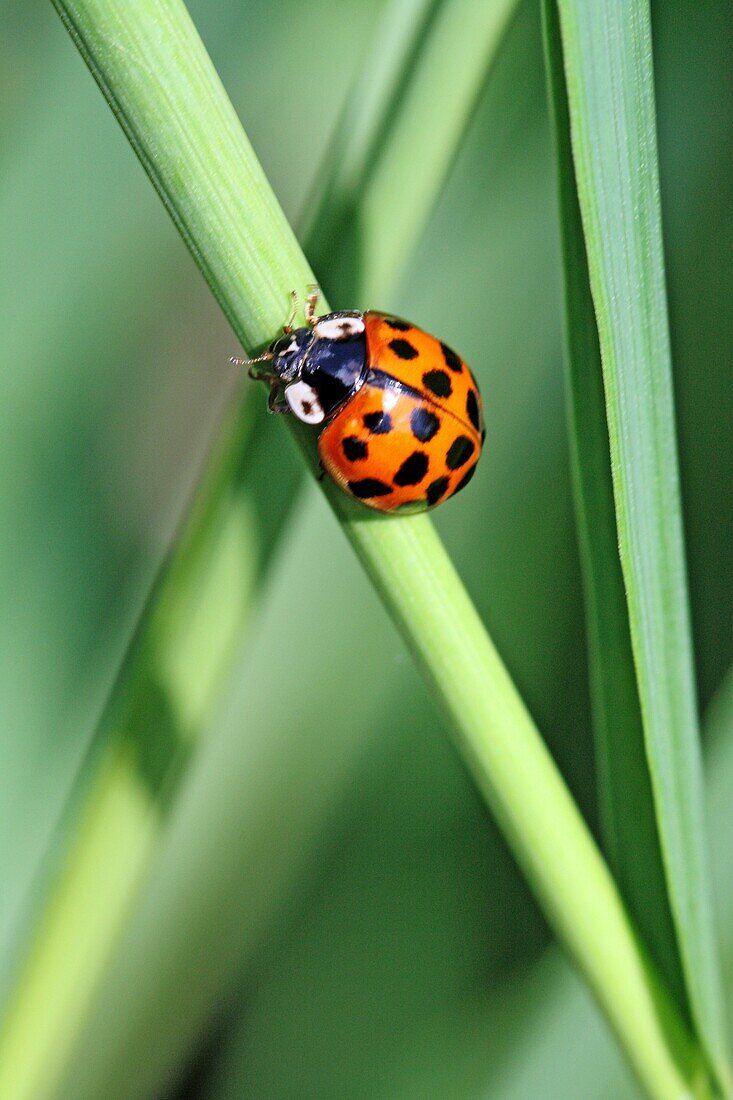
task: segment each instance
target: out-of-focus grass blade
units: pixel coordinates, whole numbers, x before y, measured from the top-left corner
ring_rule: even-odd
[[[714,893],[719,926],[722,933],[723,979],[729,1010],[733,1002],[733,860],[729,841],[731,796],[733,789],[733,668],[731,668],[710,703],[706,712],[704,728],[706,751],[706,768],[709,821],[714,879]],[[729,1040],[733,1039],[729,1022]]]
[[[601,0],[592,6],[576,0],[558,0],[577,183],[602,356],[619,541],[646,744],[669,894],[691,1011],[702,1042],[726,1088],[730,1080],[718,962],[714,936],[704,818],[701,764],[685,573],[660,214],[649,7],[646,0]]]
[[[330,153],[336,164],[314,210],[318,231],[307,233],[309,258],[315,270],[322,273],[327,294],[333,286],[344,298],[344,305],[374,307],[416,242],[439,193],[486,76],[486,72],[517,6],[517,0],[491,0],[490,4],[468,0],[390,0],[361,77],[348,100]]]
[[[258,400],[232,417],[196,497],[192,516],[154,588],[97,735],[96,744],[66,819],[70,847],[51,853],[50,863],[60,859],[61,872],[21,980],[23,992],[8,1025],[24,1030],[26,1020],[34,1019],[34,1065],[42,1067],[41,1046],[48,1042],[50,1078],[86,1008],[159,837],[163,817],[228,672],[259,582],[295,496],[299,473],[288,454],[280,460],[274,432],[264,432],[262,395],[251,393]],[[327,195],[305,234],[314,247],[339,250],[333,239],[329,196],[348,195],[349,211],[358,219],[365,189],[372,187],[376,146],[381,176],[396,187],[389,214],[410,230],[396,236],[391,222],[372,218],[366,236],[371,254],[387,258],[379,273],[383,296],[406,260],[436,198],[458,148],[467,118],[517,0],[481,9],[465,28],[466,0],[394,1],[382,18],[371,54],[350,100],[347,118],[319,186]],[[431,134],[430,155],[420,167],[417,204],[414,188],[399,184],[418,152],[400,125],[388,125],[393,115],[400,121],[408,110],[411,127]],[[350,287],[360,282],[364,260],[359,251],[343,251],[343,261],[330,283],[350,304]],[[446,75],[457,82],[457,94],[434,120],[436,65],[442,56],[451,60]],[[83,964],[69,967],[68,942],[87,926]],[[101,881],[105,883],[103,907],[99,901]]]
[[[684,1000],[684,986],[667,891],[644,741],[615,518],[611,466],[599,344],[572,159],[570,128],[556,0],[544,0],[543,7],[549,102],[556,142],[561,238],[565,288],[567,396],[572,471],[586,603],[586,617],[600,804],[605,850],[640,932],[676,995]]]
[[[23,1030],[32,1018],[37,1067],[43,1065],[38,1052],[47,1050],[50,1067],[60,1062],[75,1027],[99,979],[99,974],[160,833],[170,801],[206,723],[237,646],[258,585],[286,517],[299,472],[290,452],[281,459],[274,435],[265,431],[263,406],[250,396],[232,409],[187,522],[170,560],[164,564],[119,676],[76,795],[83,804],[72,803],[59,836],[61,876],[51,895],[20,975],[22,993],[4,1027]],[[280,466],[277,480],[267,476],[276,458]],[[78,954],[68,948],[82,936],[83,948]]]

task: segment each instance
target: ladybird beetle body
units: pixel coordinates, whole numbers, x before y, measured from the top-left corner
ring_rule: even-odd
[[[313,318],[315,295],[310,296],[307,326],[293,331],[287,325],[283,334],[258,361],[268,365],[251,373],[271,383],[270,409],[291,413],[306,423],[323,425],[318,438],[318,452],[323,469],[346,493],[381,512],[416,512],[430,509],[462,489],[473,476],[483,443],[484,431],[481,399],[475,380],[463,360],[437,339],[405,321],[377,312],[337,312]]]

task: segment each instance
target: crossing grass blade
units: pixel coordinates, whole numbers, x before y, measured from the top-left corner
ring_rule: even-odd
[[[549,103],[555,135],[561,241],[564,272],[566,347],[566,389],[574,497],[584,582],[588,651],[599,798],[605,852],[641,934],[680,1003],[685,1004],[684,984],[667,892],[650,778],[645,755],[642,719],[633,658],[623,578],[619,557],[600,351],[572,159],[569,119],[556,0],[543,0],[543,15]]]
[[[277,435],[266,424],[261,394],[249,390],[227,418],[188,515],[154,586],[99,727],[93,747],[28,907],[31,914],[49,879],[54,883],[22,977],[23,997],[16,1000],[12,1025],[22,1030],[28,1018],[34,1019],[33,1070],[52,1079],[99,983],[107,959],[158,842],[171,805],[229,671],[257,593],[298,490],[300,469],[289,450],[283,456]],[[398,235],[390,221],[374,218],[357,235],[369,254],[385,258],[377,281],[384,296],[407,259],[436,198],[458,148],[476,94],[496,54],[516,0],[506,0],[479,13],[465,26],[466,0],[394,1],[381,18],[373,47],[355,87],[317,189],[307,208],[313,212],[304,233],[309,249],[334,251],[332,212],[347,200],[355,234],[377,159],[380,180],[389,181],[394,193],[389,212],[403,227]],[[341,248],[339,269],[329,279],[342,301],[352,303],[350,288],[359,283],[365,260],[361,250]],[[416,151],[405,137],[405,110],[411,127],[431,134],[431,158],[421,166],[418,203],[414,187],[402,187]],[[434,108],[436,65],[443,56],[450,58],[440,77],[455,82],[455,94],[438,114]],[[84,965],[68,966],[68,937],[85,938]],[[267,322],[275,332],[287,311],[288,293],[284,291]],[[232,281],[220,294],[241,316],[242,296],[232,301]],[[265,251],[264,234],[234,276],[238,279],[253,256]],[[245,318],[249,338],[258,343],[262,334],[252,316]],[[173,215],[184,236],[193,234],[181,210]],[[100,881],[106,882],[103,907],[98,898]],[[138,147],[142,160],[151,154]]]
[[[306,250],[315,270],[323,272],[324,290],[334,288],[353,306],[374,307],[400,267],[402,257],[411,252],[434,205],[500,43],[517,8],[517,0],[495,0],[485,5],[469,0],[445,0],[437,5],[429,0],[391,0],[360,78],[346,104],[331,151],[330,177],[313,209],[318,231],[308,230]]]
[[[647,0],[602,1],[591,6],[575,0],[558,0],[577,186],[602,358],[619,543],[645,739],[668,891],[691,1011],[698,1034],[725,1089],[730,1081],[718,961],[714,935],[704,820],[702,774],[685,571],[659,197],[650,18]]]

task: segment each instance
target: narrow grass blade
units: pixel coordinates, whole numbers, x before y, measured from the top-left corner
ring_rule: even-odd
[[[653,976],[605,864],[427,518],[387,519],[370,517],[329,488],[329,496],[349,538],[455,728],[459,744],[557,932],[575,958],[605,1010],[650,1096],[673,1097],[689,1090],[698,1067],[681,1022]],[[183,6],[175,1],[77,0],[58,6],[64,20],[236,332],[249,349],[263,343],[278,331],[289,289],[303,290],[312,277]],[[0,1059],[5,1081],[13,1079],[32,1031],[32,1018]],[[303,446],[312,455],[312,440]]]
[[[619,541],[648,760],[672,910],[692,1014],[701,1039],[726,1088],[730,1080],[717,955],[714,939],[704,822],[700,751],[686,588],[659,199],[650,20],[647,0],[604,1],[590,6],[575,0],[558,0],[576,175],[603,365]]]
[[[480,5],[471,0],[445,0],[437,5],[427,0],[392,0],[385,12],[360,79],[347,102],[331,152],[330,180],[313,208],[318,232],[307,232],[307,252],[316,271],[323,272],[324,290],[336,288],[350,304],[373,308],[395,276],[403,256],[412,251],[443,184],[457,146],[469,120],[491,61],[517,8],[517,0],[496,0]]]
[[[667,892],[644,741],[623,580],[619,556],[599,342],[573,168],[569,121],[556,0],[544,0],[543,9],[549,101],[556,141],[559,207],[565,290],[567,397],[572,472],[586,604],[586,619],[600,806],[605,850],[624,897],[645,941],[680,1003],[685,1004],[684,984]]]
[[[167,811],[229,669],[260,581],[296,493],[298,476],[289,452],[279,460],[276,434],[265,429],[260,393],[249,392],[250,401],[230,416],[183,530],[154,587],[118,680],[56,847],[42,870],[50,880],[59,875],[21,978],[23,995],[17,999],[10,1024],[21,1032],[33,1018],[35,1067],[52,1079],[101,979],[103,968],[161,834]],[[464,28],[465,0],[397,2],[383,16],[370,57],[350,99],[347,119],[319,184],[325,201],[310,203],[315,213],[305,234],[314,248],[332,246],[332,197],[348,195],[349,210],[356,219],[377,158],[390,178],[402,178],[415,152],[401,128],[387,125],[388,117],[403,118],[402,98],[406,98],[412,126],[432,134],[431,158],[424,163],[419,176],[420,202],[415,203],[415,188],[403,188],[389,209],[410,230],[395,238],[392,224],[373,219],[368,237],[371,253],[389,257],[380,274],[383,295],[407,259],[458,148],[468,114],[517,0],[504,0]],[[436,59],[450,57],[447,76],[457,80],[456,96],[432,128]],[[361,278],[362,257],[343,251],[344,262],[330,282],[351,303],[349,287]],[[68,939],[85,934],[83,965],[69,966]],[[271,322],[276,330],[288,310],[285,293]],[[183,233],[190,233],[186,210],[175,214]],[[259,343],[261,334],[250,317],[250,338]],[[105,881],[105,907],[98,903],[100,881]],[[45,879],[36,892],[43,897]],[[48,1048],[48,1067],[41,1052]]]

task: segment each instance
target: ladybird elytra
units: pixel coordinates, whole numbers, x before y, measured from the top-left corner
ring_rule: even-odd
[[[258,360],[232,360],[249,364],[251,375],[270,383],[270,410],[289,413],[308,424],[319,425],[318,452],[323,470],[350,496],[381,512],[415,512],[430,509],[464,489],[475,472],[485,433],[480,392],[469,367],[450,347],[407,321],[376,311],[341,311],[315,317],[316,292],[307,299],[305,327],[294,329],[287,323],[282,334]]]

